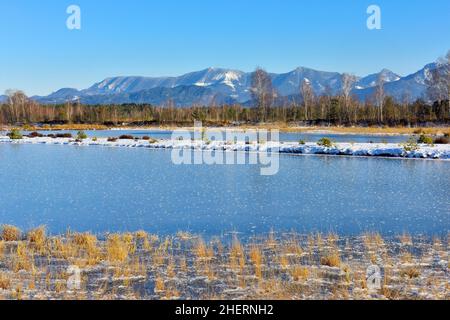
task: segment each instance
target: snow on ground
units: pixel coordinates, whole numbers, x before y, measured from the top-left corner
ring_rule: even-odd
[[[238,142],[234,143],[221,141],[160,140],[156,142],[151,142],[144,140],[125,140],[109,141],[105,138],[98,138],[95,140],[89,138],[82,141],[78,142],[70,138],[55,138],[45,137],[31,138],[25,137],[20,140],[12,140],[8,137],[4,136],[0,136],[0,143],[15,144],[35,144],[58,145],[89,146],[126,147],[141,148],[164,149],[182,149],[205,150],[244,152],[278,152],[284,154],[303,154],[312,155],[316,154],[335,155],[358,156],[372,156],[406,158],[416,158],[443,159],[450,160],[450,145],[418,145],[417,150],[406,151],[403,145],[391,143],[336,143],[331,147],[320,146],[315,143],[311,143],[301,144],[293,142],[282,142],[252,143]]]

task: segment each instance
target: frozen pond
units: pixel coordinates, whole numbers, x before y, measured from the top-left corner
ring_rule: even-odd
[[[236,231],[246,234],[266,232],[271,230],[307,232],[316,231],[333,231],[345,235],[373,231],[389,234],[408,232],[445,235],[450,229],[450,161],[406,160],[316,156],[280,156],[280,172],[274,176],[260,176],[260,167],[248,165],[215,166],[201,165],[174,165],[171,161],[171,152],[162,150],[34,145],[0,145],[0,224],[13,224],[25,229],[46,223],[53,234],[67,230],[102,232],[144,230],[161,234],[182,230],[216,236],[223,232]]]

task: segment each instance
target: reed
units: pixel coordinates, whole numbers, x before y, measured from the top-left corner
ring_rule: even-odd
[[[11,242],[13,241],[17,241],[21,240],[21,237],[22,231],[18,228],[14,226],[8,225],[2,225],[1,227],[0,236],[3,241]]]

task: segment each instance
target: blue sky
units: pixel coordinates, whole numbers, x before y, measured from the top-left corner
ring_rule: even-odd
[[[443,55],[450,49],[450,1],[446,0],[339,0],[158,0],[69,0],[1,0],[0,36],[2,43],[0,54],[0,94],[9,88],[22,89],[29,95],[46,94],[63,87],[85,88],[109,76],[124,75],[140,75],[149,76],[176,75],[209,67],[222,67],[250,71],[259,65],[272,72],[287,72],[298,66],[305,66],[321,70],[347,72],[364,75],[388,68],[402,75],[414,72]],[[366,27],[366,8],[372,4],[380,5],[382,12],[382,30],[369,31]],[[67,30],[66,25],[66,9],[71,3],[81,7],[81,30]]]

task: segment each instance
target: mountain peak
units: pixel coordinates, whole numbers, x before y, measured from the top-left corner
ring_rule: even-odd
[[[157,77],[127,76],[109,77],[81,91],[70,88],[63,88],[46,97],[32,97],[38,101],[44,103],[62,103],[79,99],[82,103],[97,104],[105,104],[115,102],[125,103],[131,101],[158,104],[163,103],[169,96],[180,105],[184,105],[206,103],[212,99],[234,103],[247,103],[251,98],[250,91],[252,72],[245,72],[238,70],[223,68],[209,67],[202,70],[189,73],[176,77]],[[322,71],[300,66],[290,72],[278,74],[269,72],[274,88],[280,96],[286,97],[299,95],[299,89],[303,81],[308,81],[316,95],[329,94],[339,94],[342,90],[342,73]],[[431,70],[439,67],[434,63],[426,66],[418,72],[403,78],[389,69],[384,68],[379,72],[358,79],[354,87],[354,92],[362,100],[372,94],[380,75],[384,76],[386,93],[395,97],[399,97],[407,91],[412,100],[421,97],[426,89],[426,79]]]

